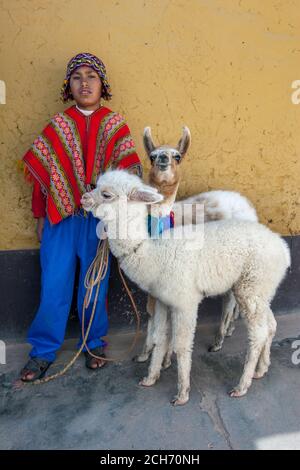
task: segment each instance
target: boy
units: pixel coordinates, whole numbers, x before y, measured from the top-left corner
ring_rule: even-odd
[[[32,202],[32,210],[37,222],[37,233],[41,243],[40,256],[42,273],[40,306],[28,333],[28,341],[33,347],[30,353],[30,359],[21,372],[21,379],[26,382],[32,381],[42,378],[56,357],[56,352],[62,344],[72,299],[77,256],[80,261],[80,274],[77,303],[80,321],[85,293],[84,282],[85,275],[95,255],[99,241],[96,234],[96,226],[99,221],[93,217],[91,213],[85,214],[80,205],[81,194],[94,188],[99,174],[110,168],[124,168],[141,176],[141,165],[128,127],[120,115],[101,105],[101,98],[107,100],[111,99],[111,91],[107,78],[105,66],[99,58],[89,53],[76,54],[69,62],[61,93],[62,101],[75,100],[76,104],[61,113],[56,114],[23,158],[27,178],[34,183]],[[101,368],[105,363],[100,357],[105,357],[104,350],[105,342],[100,338],[106,335],[108,326],[106,301],[110,268],[101,284],[94,319],[87,341],[88,349],[101,359],[94,358],[84,349],[87,367],[93,369]],[[93,297],[86,312],[86,328],[92,311]]]

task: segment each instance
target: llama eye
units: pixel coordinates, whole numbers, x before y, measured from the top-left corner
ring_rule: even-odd
[[[155,161],[156,157],[156,155],[150,155],[150,161],[153,163]]]
[[[173,157],[176,161],[178,164],[181,160],[181,156],[178,154],[176,155],[173,156]]]
[[[110,193],[106,192],[102,192],[101,194],[103,198],[108,199],[112,198],[112,195]]]

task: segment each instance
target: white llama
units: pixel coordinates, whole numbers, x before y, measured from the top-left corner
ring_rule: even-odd
[[[155,316],[162,316],[155,346],[152,355],[148,375],[140,384],[148,386],[153,385],[160,376],[162,362],[168,347],[166,312],[165,306],[171,309],[173,336],[173,349],[177,355],[178,373],[178,393],[172,402],[175,405],[183,405],[189,400],[191,360],[198,307],[204,297],[223,294],[232,288],[236,299],[243,312],[248,330],[249,344],[243,372],[238,385],[229,393],[233,397],[240,397],[246,393],[252,382],[253,377],[260,378],[267,372],[270,364],[270,349],[272,340],[276,330],[276,322],[270,307],[270,302],[290,263],[289,249],[280,236],[272,232],[266,227],[254,222],[228,220],[206,223],[204,230],[204,238],[196,231],[193,240],[175,239],[183,231],[181,227],[171,230],[174,239],[149,239],[147,227],[147,204],[153,204],[161,201],[162,197],[155,188],[145,185],[140,178],[121,169],[105,172],[98,180],[96,189],[83,195],[81,202],[84,208],[103,220],[108,226],[108,238],[111,251],[118,259],[125,274],[143,290],[149,293],[157,299]],[[127,224],[127,238],[116,237],[114,231],[110,231],[110,225],[116,226],[122,217]],[[119,211],[119,204],[128,201],[126,210]]]
[[[175,226],[183,224],[196,224],[196,204],[202,204],[204,209],[204,222],[227,219],[245,220],[259,222],[255,209],[247,198],[234,191],[214,190],[197,194],[179,201],[175,201],[181,177],[180,172],[181,164],[191,144],[191,134],[189,128],[184,126],[180,140],[176,146],[162,145],[155,145],[151,133],[151,127],[144,128],[143,144],[151,165],[149,176],[149,184],[157,189],[164,196],[164,200],[152,209],[152,214],[157,217],[157,215],[166,216],[172,210],[174,214]],[[209,351],[217,351],[221,349],[225,338],[231,336],[235,328],[235,320],[239,317],[240,313],[232,291],[231,290],[222,296],[222,313],[220,325],[213,344],[209,347]],[[146,337],[142,352],[134,359],[139,362],[144,362],[148,360],[155,343],[153,334],[156,327],[154,316],[154,300],[152,296],[148,296],[147,309],[149,314]],[[164,361],[164,368],[170,367],[172,351],[170,345]],[[192,205],[192,211],[186,211],[183,219],[183,205]]]

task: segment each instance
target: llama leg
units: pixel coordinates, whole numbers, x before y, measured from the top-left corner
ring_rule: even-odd
[[[244,311],[248,330],[248,336],[249,344],[244,367],[243,373],[239,382],[238,386],[233,389],[230,393],[230,397],[240,397],[246,394],[251,384],[259,358],[266,343],[269,337],[268,317],[268,313],[267,309],[268,307],[264,301],[253,301],[251,305],[248,299],[243,306],[243,313]]]
[[[226,333],[226,337],[231,337],[235,329],[235,322],[239,317],[240,313],[238,304],[237,303],[234,298],[235,305],[234,306],[233,311],[233,315],[231,321],[229,325]]]
[[[169,312],[167,321],[168,335],[168,345],[166,354],[163,361],[163,369],[166,369],[170,367],[171,365],[171,361],[174,348],[173,341],[172,329],[171,320],[171,312],[170,314]]]
[[[155,305],[156,299],[152,296],[149,294],[148,293],[147,301],[146,310],[150,316],[153,316],[155,312]]]
[[[154,321],[155,309],[155,305],[156,299],[149,294],[147,298],[147,304],[146,309],[149,315],[148,320],[146,337],[142,352],[137,356],[133,359],[137,362],[146,362],[148,359],[150,355],[154,345],[153,339]]]
[[[168,349],[165,357],[163,366],[164,368],[168,368],[171,364],[171,360],[172,356],[175,351],[175,325],[174,314],[172,310],[170,308],[169,317],[169,340]]]
[[[178,393],[171,402],[174,405],[184,405],[189,400],[190,382],[190,376],[193,344],[197,317],[197,305],[189,310],[181,311],[175,308],[172,312],[172,317],[174,333],[174,350],[177,356],[178,378]]]
[[[163,369],[167,369],[171,366],[172,360],[173,350],[173,346],[171,342],[169,340],[167,350],[163,363]]]
[[[145,386],[149,386],[154,385],[159,378],[163,360],[168,348],[168,332],[167,315],[168,311],[166,306],[157,300],[155,305],[154,326],[153,337],[154,347],[152,353],[150,365],[148,371],[148,376],[142,379],[139,384]]]
[[[222,312],[221,323],[213,345],[209,347],[209,352],[215,352],[221,349],[224,341],[225,336],[226,336],[232,320],[233,319],[234,311],[236,305],[236,301],[233,293],[230,289],[223,297],[222,302]]]
[[[253,378],[258,379],[262,378],[267,372],[269,368],[270,364],[270,353],[272,341],[275,335],[277,323],[274,317],[272,310],[268,307],[268,329],[269,335],[267,340],[263,348],[260,356],[258,362],[256,370],[254,374]]]
[[[133,359],[137,362],[146,362],[148,359],[154,346],[153,333],[155,320],[154,319],[154,313],[153,316],[148,316],[148,321],[146,337],[142,352],[137,356]]]

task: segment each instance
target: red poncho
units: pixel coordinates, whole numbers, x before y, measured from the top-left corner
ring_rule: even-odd
[[[41,186],[42,190],[46,197],[46,213],[52,225],[58,223],[63,219],[75,213],[80,205],[81,196],[95,186],[98,176],[109,168],[121,168],[133,170],[138,174],[142,173],[141,166],[130,131],[123,118],[118,114],[105,107],[101,107],[90,115],[86,116],[78,110],[75,105],[60,113],[56,114],[40,135],[34,142],[30,149],[23,158],[25,165],[25,172],[29,180],[37,180]]]

